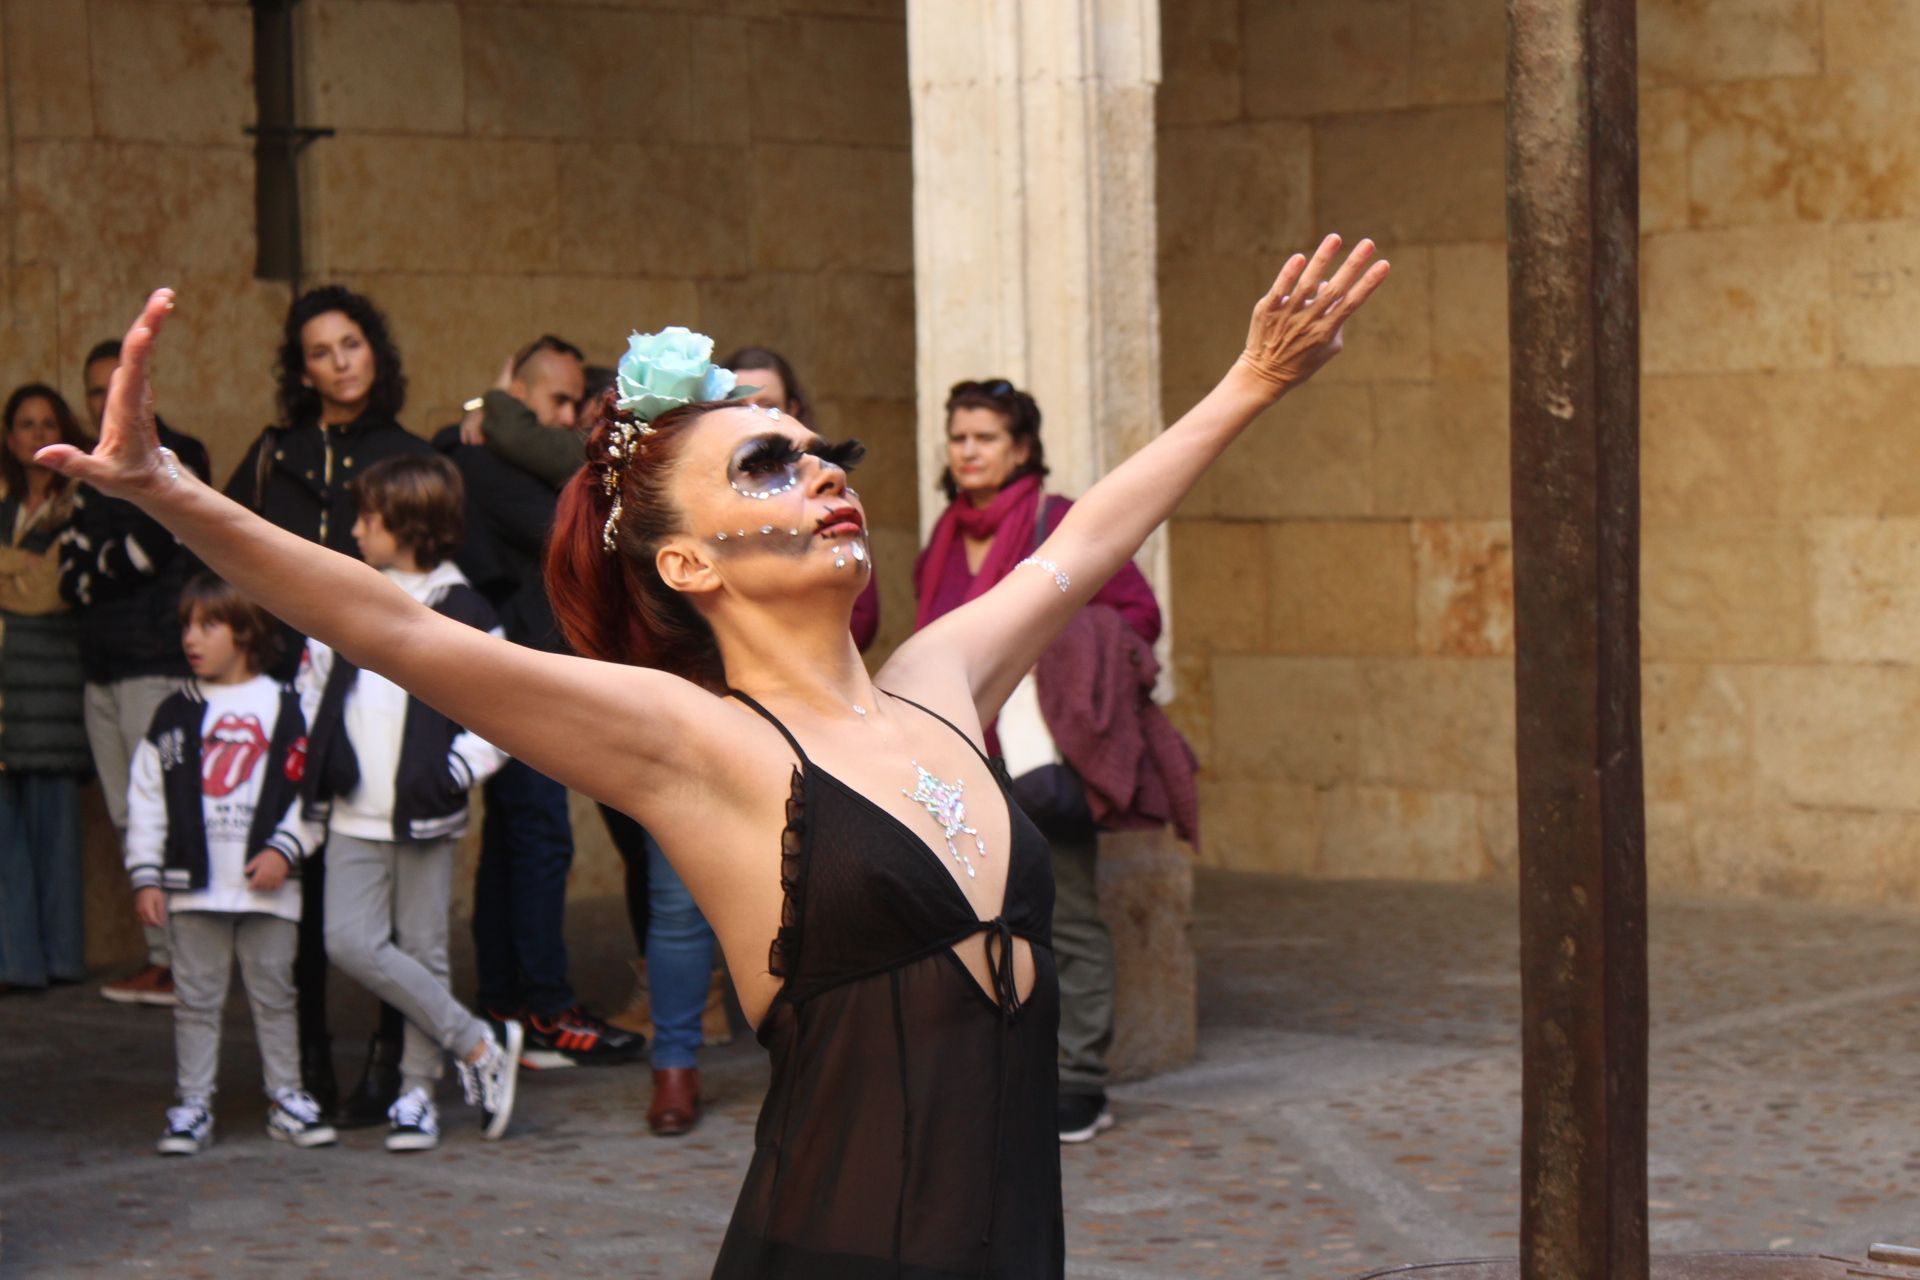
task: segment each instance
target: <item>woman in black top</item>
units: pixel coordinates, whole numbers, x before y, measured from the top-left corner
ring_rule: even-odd
[[[91,456],[56,447],[50,463],[147,508],[227,579],[306,630],[565,784],[626,810],[655,833],[720,936],[743,1007],[775,1063],[753,1162],[716,1274],[725,1277],[1060,1277],[1064,1253],[1052,1094],[1055,991],[1045,932],[1050,894],[1041,843],[976,745],[984,725],[1053,636],[1159,524],[1242,429],[1340,350],[1342,325],[1388,273],[1365,240],[1335,271],[1340,241],[1329,236],[1310,261],[1296,254],[1255,308],[1246,349],[1201,404],[1088,491],[1025,567],[908,640],[871,681],[846,629],[869,569],[864,515],[844,484],[852,454],[769,412],[720,400],[733,380],[695,377],[701,401],[661,413],[650,370],[704,363],[708,351],[683,332],[639,339],[623,366],[621,413],[600,405],[586,469],[562,495],[548,584],[578,657],[538,653],[443,620],[364,567],[273,529],[198,484],[153,445],[144,371],[172,294],[157,292],[130,334],[102,441]]]

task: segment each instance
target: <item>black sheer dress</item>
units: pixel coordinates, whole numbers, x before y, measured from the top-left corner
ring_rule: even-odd
[[[783,852],[784,918],[770,954],[771,972],[785,982],[758,1029],[773,1066],[770,1088],[757,1124],[755,1152],[713,1275],[716,1280],[1056,1280],[1064,1274],[1064,1233],[1056,1114],[1058,989],[1049,931],[1054,896],[1047,844],[1039,831],[1010,799],[1002,765],[988,761],[1012,820],[1006,892],[1000,916],[982,921],[934,850],[896,817],[813,764],[785,726],[750,697],[734,694],[779,729],[798,756]],[[994,990],[984,989],[951,948],[983,933]],[[1018,995],[1012,959],[1016,937],[1032,946],[1036,982],[1024,1002]]]

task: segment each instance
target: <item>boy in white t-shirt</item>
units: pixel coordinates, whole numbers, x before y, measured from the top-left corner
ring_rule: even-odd
[[[301,1148],[332,1144],[337,1137],[301,1084],[293,969],[301,898],[289,875],[323,838],[319,825],[302,819],[299,793],[308,742],[297,693],[260,673],[275,661],[279,630],[265,612],[220,579],[203,573],[184,588],[179,607],[184,651],[196,680],[161,703],[131,762],[125,858],[141,923],[168,929],[178,1003],[175,1012],[178,1104],[170,1109],[158,1150],[163,1155],[194,1155],[211,1142],[221,1023],[233,962],[237,957],[255,1024],[269,1102],[268,1136]]]

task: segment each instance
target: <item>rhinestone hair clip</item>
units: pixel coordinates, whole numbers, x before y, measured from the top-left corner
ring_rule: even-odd
[[[606,461],[602,464],[601,479],[603,490],[614,498],[603,529],[603,549],[610,553],[617,549],[617,530],[623,511],[622,483],[625,469],[644,447],[645,438],[656,433],[656,428],[646,423],[616,422],[610,430]]]

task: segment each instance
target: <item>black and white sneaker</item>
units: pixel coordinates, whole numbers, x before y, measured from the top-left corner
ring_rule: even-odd
[[[1100,1132],[1112,1127],[1114,1123],[1104,1092],[1092,1094],[1064,1094],[1058,1099],[1057,1110],[1059,1139],[1062,1143],[1075,1144],[1090,1141]]]
[[[169,1108],[167,1114],[167,1130],[157,1144],[157,1151],[163,1155],[194,1155],[209,1147],[213,1140],[213,1118],[204,1100],[191,1098],[179,1105]]]
[[[506,1131],[514,1104],[520,1056],[524,1042],[524,1032],[520,1022],[509,1019],[498,1024],[499,1034],[490,1026],[485,1033],[485,1053],[476,1063],[460,1059],[456,1065],[466,1102],[481,1107],[484,1121],[483,1136],[490,1140],[498,1139]]]
[[[266,1123],[267,1136],[277,1141],[287,1142],[299,1148],[310,1148],[335,1144],[338,1135],[333,1126],[325,1121],[317,1102],[305,1090],[280,1090],[273,1095]]]
[[[437,1147],[439,1140],[437,1109],[427,1089],[416,1087],[403,1093],[388,1110],[390,1129],[385,1141],[386,1150],[396,1152],[426,1151]]]

